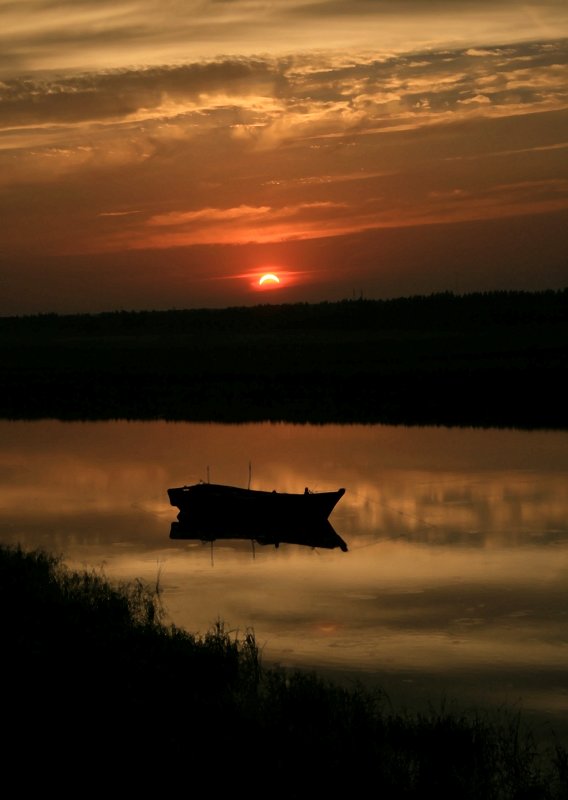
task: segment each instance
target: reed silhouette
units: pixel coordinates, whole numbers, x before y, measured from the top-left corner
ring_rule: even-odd
[[[558,800],[567,796],[568,752],[561,745],[539,747],[518,716],[503,710],[497,718],[433,707],[430,712],[414,714],[394,708],[384,693],[354,686],[348,690],[311,673],[263,665],[253,630],[237,635],[218,619],[205,634],[194,634],[167,624],[158,580],[153,587],[139,582],[111,585],[100,571],[72,572],[53,554],[0,546],[0,587],[3,651],[3,779],[23,791],[57,792],[59,797],[74,796],[81,785],[94,792],[195,791],[208,787],[217,795],[245,791],[248,797],[305,798],[345,792],[354,797],[370,794],[390,800],[431,796],[477,800]]]

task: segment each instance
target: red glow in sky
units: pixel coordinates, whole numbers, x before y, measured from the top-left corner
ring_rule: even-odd
[[[565,131],[568,127],[568,8],[564,0],[530,5],[505,0],[423,3],[302,2],[266,3],[262,17],[252,3],[157,2],[53,4],[33,1],[5,5],[0,82],[0,314],[256,304],[260,275],[273,271],[281,280],[261,286],[280,302],[333,300],[358,295],[385,297],[446,291],[563,288],[568,282],[565,260],[565,232],[568,222],[568,174]]]

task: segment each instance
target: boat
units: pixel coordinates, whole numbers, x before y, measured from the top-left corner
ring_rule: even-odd
[[[325,521],[329,516],[345,492],[344,488],[327,492],[314,492],[306,488],[303,493],[293,493],[247,489],[234,486],[204,482],[167,489],[170,504],[179,509],[178,520],[182,522],[188,521],[196,525],[217,526],[222,525],[235,526],[241,530],[248,527],[269,526],[277,521],[280,526],[293,526]]]

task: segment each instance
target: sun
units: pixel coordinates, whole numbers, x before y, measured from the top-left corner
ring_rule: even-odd
[[[266,284],[273,284],[275,285],[280,283],[278,276],[272,273],[266,273],[261,276],[259,280],[259,286],[262,286]]]

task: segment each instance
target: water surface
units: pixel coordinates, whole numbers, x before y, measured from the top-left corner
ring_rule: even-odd
[[[153,422],[62,423],[54,421],[0,422],[0,427],[0,540],[61,553],[72,566],[102,569],[109,578],[159,580],[169,619],[193,632],[204,632],[219,618],[238,633],[253,628],[265,661],[320,669],[344,680],[376,681],[400,704],[459,699],[461,705],[516,706],[541,726],[568,730],[568,433],[421,427],[264,424],[231,425]],[[347,489],[330,519],[349,551],[305,548],[297,545],[263,546],[247,541],[175,541],[168,535],[177,510],[168,505],[167,487],[207,480],[281,491]]]

